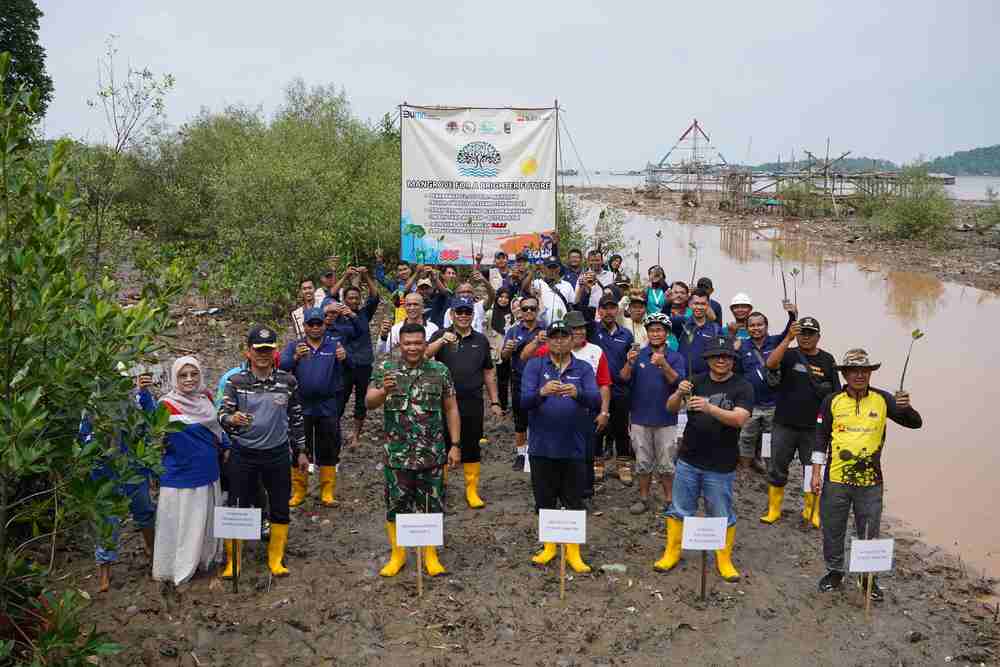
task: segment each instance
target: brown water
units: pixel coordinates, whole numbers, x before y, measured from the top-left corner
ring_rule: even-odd
[[[1000,489],[996,452],[1000,427],[1000,395],[993,383],[1000,379],[1000,355],[995,352],[995,339],[1000,328],[1000,295],[945,282],[925,273],[882,270],[875,256],[856,263],[826,253],[821,244],[781,241],[779,230],[739,230],[631,216],[626,221],[627,250],[625,268],[634,273],[636,250],[644,279],[647,268],[657,261],[657,231],[661,229],[660,260],[669,278],[690,281],[692,270],[689,242],[699,246],[697,275],[711,277],[728,320],[728,301],[737,291],[745,291],[777,327],[770,331],[777,334],[785,321],[781,310],[782,286],[775,248],[781,246],[790,300],[796,292],[801,315],[815,316],[823,326],[820,346],[838,359],[850,347],[863,347],[884,365],[873,376],[873,385],[891,391],[897,389],[912,329],[919,328],[927,335],[915,344],[905,384],[925,422],[921,430],[911,430],[889,423],[884,460],[887,513],[915,527],[926,541],[958,554],[977,572],[1000,578],[1000,511],[992,507]],[[786,274],[795,268],[800,272],[795,281]]]

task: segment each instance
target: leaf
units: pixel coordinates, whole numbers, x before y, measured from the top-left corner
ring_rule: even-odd
[[[914,329],[912,333],[911,332],[911,337],[914,341],[924,337],[925,334],[919,329]]]

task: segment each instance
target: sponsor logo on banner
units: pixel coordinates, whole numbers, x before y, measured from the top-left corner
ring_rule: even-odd
[[[464,145],[459,151],[456,157],[456,164],[460,175],[468,177],[495,177],[498,173],[498,167],[502,160],[500,152],[490,143],[483,141],[476,141]]]
[[[528,122],[534,122],[539,120],[540,116],[535,113],[519,112],[516,117],[515,121],[521,123]]]
[[[471,121],[465,121],[462,125],[462,129],[463,133],[468,134],[475,134],[477,130],[476,122]]]
[[[403,118],[424,119],[439,119],[438,115],[418,110],[403,109],[402,114]]]
[[[452,262],[457,261],[460,257],[460,249],[442,249],[439,253],[439,259],[443,261],[450,261]]]
[[[509,122],[504,122],[503,127],[504,133],[507,134],[511,134],[512,126],[511,122],[507,121]]]
[[[499,133],[494,122],[489,120],[482,120],[480,123],[479,130],[481,134],[497,134]]]
[[[460,128],[458,123],[455,121],[450,121],[445,125],[446,129],[449,133],[454,134],[458,132]]]

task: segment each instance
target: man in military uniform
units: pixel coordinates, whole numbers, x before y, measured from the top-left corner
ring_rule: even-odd
[[[453,383],[446,365],[436,361],[425,359],[426,341],[424,328],[419,324],[407,322],[399,330],[400,359],[385,359],[375,369],[365,398],[369,409],[384,405],[384,466],[386,507],[386,531],[391,547],[391,559],[380,571],[381,576],[394,577],[406,563],[406,550],[396,545],[396,513],[442,513],[443,485],[443,468],[446,463],[453,468],[461,462],[460,437],[460,417]],[[434,547],[424,547],[424,561],[429,577],[445,573]]]

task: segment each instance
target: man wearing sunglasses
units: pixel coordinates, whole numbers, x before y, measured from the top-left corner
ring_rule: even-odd
[[[537,298],[525,295],[520,302],[520,322],[509,329],[505,335],[501,355],[504,361],[511,360],[511,385],[512,403],[515,425],[515,444],[516,448],[515,469],[519,468],[519,463],[523,466],[523,458],[526,453],[527,431],[528,422],[527,415],[521,405],[521,393],[522,375],[526,363],[521,354],[525,347],[540,335],[543,343],[545,339],[545,332],[539,327],[537,319],[539,306]]]
[[[767,357],[766,364],[767,369],[780,369],[781,379],[776,391],[772,431],[772,454],[768,469],[768,511],[759,521],[771,525],[779,519],[791,461],[797,454],[802,467],[810,464],[816,437],[816,418],[822,401],[829,395],[840,391],[841,387],[834,356],[818,347],[820,339],[820,324],[814,317],[804,317],[790,326],[785,337]],[[820,515],[816,494],[805,492],[802,517],[816,528],[820,528]],[[796,348],[789,347],[793,339],[797,344]]]

